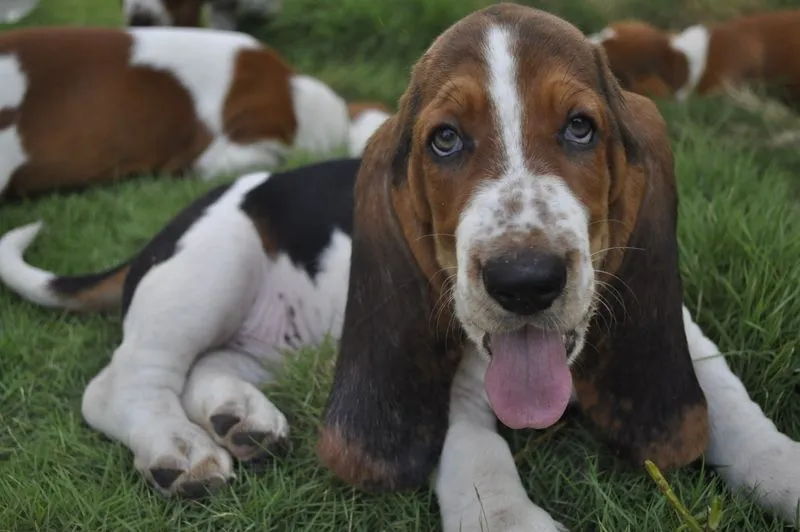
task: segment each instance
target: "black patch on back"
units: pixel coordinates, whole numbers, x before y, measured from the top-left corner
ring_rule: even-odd
[[[334,230],[338,229],[350,236],[352,232],[352,219],[354,203],[354,187],[361,159],[338,159],[310,165],[275,174],[264,183],[250,191],[245,197],[241,205],[242,210],[270,236],[272,244],[286,254],[294,264],[302,267],[313,280],[319,270],[319,256],[329,244]]]
[[[122,316],[126,315],[134,293],[140,281],[152,267],[165,261],[175,254],[177,243],[180,239],[196,221],[202,217],[208,207],[214,203],[230,188],[231,184],[225,184],[211,190],[193,202],[166,224],[161,231],[154,236],[131,262],[130,270],[126,278],[123,290],[122,307]]]

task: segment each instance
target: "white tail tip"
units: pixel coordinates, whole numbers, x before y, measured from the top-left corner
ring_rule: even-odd
[[[53,273],[45,271],[27,264],[23,258],[25,252],[43,227],[41,220],[27,225],[19,227],[8,232],[0,238],[0,280],[22,297],[38,305],[49,307],[62,307],[63,303],[50,289],[50,281],[56,277]]]

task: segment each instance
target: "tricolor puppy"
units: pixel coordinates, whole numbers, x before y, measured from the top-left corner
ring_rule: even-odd
[[[122,0],[122,4],[125,21],[128,26],[169,26],[198,27],[202,25],[203,8],[207,5],[210,9],[210,24],[214,29],[229,30],[237,29],[244,18],[264,23],[276,16],[282,6],[282,0]]]
[[[12,30],[0,35],[0,161],[0,194],[25,195],[60,188],[78,187],[144,173],[197,173],[204,177],[271,168],[281,163],[292,148],[324,155],[348,143],[349,126],[347,103],[319,80],[295,72],[273,51],[245,34],[202,29],[174,28],[143,28],[128,30],[65,27]]]
[[[612,70],[625,89],[654,97],[672,97],[682,101],[693,93],[706,94],[720,91],[727,85],[740,85],[746,83],[759,82],[785,89],[787,98],[800,104],[800,10],[787,10],[740,17],[724,23],[692,26],[677,34],[661,30],[641,21],[620,21],[590,36],[590,39],[604,47]]]
[[[479,530],[485,517],[488,530],[553,530],[553,519],[527,499],[508,447],[496,432],[495,417],[511,428],[544,428],[556,423],[573,397],[611,449],[638,468],[648,458],[662,468],[681,467],[704,455],[734,487],[756,487],[760,502],[791,521],[800,497],[800,445],[779,432],[751,400],[722,357],[705,358],[718,353],[683,306],[676,237],[677,198],[672,155],[664,123],[652,100],[620,90],[603,52],[566,21],[530,8],[502,3],[469,15],[439,36],[415,66],[397,111],[368,142],[356,184],[349,286],[338,361],[318,446],[320,459],[347,483],[369,490],[400,489],[422,485],[437,465],[436,490],[446,530]]]
[[[775,429],[683,307],[676,242],[676,196],[672,158],[663,122],[651,100],[620,91],[601,51],[564,20],[530,8],[501,4],[471,14],[441,35],[417,64],[398,110],[370,139],[363,159],[329,162],[278,174],[249,174],[204,196],[171,221],[132,261],[106,272],[82,277],[59,277],[26,264],[21,257],[40,227],[38,223],[9,232],[0,241],[0,278],[21,296],[42,305],[78,309],[123,307],[123,339],[108,365],[87,385],[82,410],[88,424],[131,449],[136,469],[164,494],[192,495],[223,484],[231,475],[231,459],[255,460],[288,437],[288,421],[258,388],[271,378],[261,362],[280,360],[283,349],[315,344],[327,334],[340,339],[340,352],[318,449],[322,461],[345,481],[369,490],[404,489],[424,484],[438,463],[436,490],[445,531],[554,531],[558,522],[527,498],[509,448],[496,431],[496,416],[511,427],[546,427],[558,420],[574,396],[607,443],[638,467],[647,458],[668,469],[706,456],[734,488],[755,488],[760,504],[791,520],[800,495],[800,446]]]

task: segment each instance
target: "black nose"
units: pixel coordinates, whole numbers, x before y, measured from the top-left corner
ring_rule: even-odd
[[[521,315],[530,315],[549,308],[565,288],[567,276],[566,262],[559,256],[549,252],[534,250],[528,250],[491,259],[485,263],[482,274],[483,282],[488,294],[506,310]]]
[[[143,12],[136,12],[132,15],[131,15],[128,21],[128,25],[132,27],[142,27],[151,26],[155,25],[155,20],[153,16],[147,13]]]

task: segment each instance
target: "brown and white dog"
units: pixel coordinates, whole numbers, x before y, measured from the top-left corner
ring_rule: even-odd
[[[243,18],[259,20],[265,22],[275,17],[282,7],[282,0],[122,0],[123,13],[126,25],[133,26],[167,26],[198,27],[202,25],[203,8],[207,5],[210,9],[210,26],[216,29],[231,30],[239,28],[239,23]]]
[[[787,10],[745,16],[714,25],[694,25],[677,34],[659,29],[641,21],[620,21],[589,37],[604,47],[612,70],[625,89],[655,97],[672,97],[682,101],[693,93],[706,94],[719,91],[729,84],[734,85],[756,82],[777,86],[786,90],[786,97],[800,104],[800,10]]]
[[[141,173],[164,173],[195,172],[204,177],[275,168],[293,148],[322,155],[348,145],[349,121],[347,103],[320,80],[294,72],[274,51],[245,34],[204,29],[174,28],[142,28],[127,30],[64,27],[23,29],[0,34],[0,194],[25,195],[54,189],[83,186]]]
[[[683,305],[676,239],[677,204],[672,155],[662,119],[651,100],[620,90],[602,52],[566,21],[531,8],[501,3],[468,16],[443,33],[417,63],[398,110],[371,138],[362,160],[331,161],[278,174],[249,174],[202,197],[175,218],[129,262],[105,273],[62,278],[24,263],[23,253],[39,230],[39,223],[10,231],[0,241],[0,278],[21,296],[42,305],[78,309],[123,306],[123,339],[106,367],[89,383],[83,397],[83,414],[88,424],[131,449],[136,469],[163,494],[193,495],[224,484],[232,475],[232,459],[254,460],[289,436],[288,420],[259,389],[271,376],[261,363],[281,360],[283,349],[315,344],[328,334],[340,339],[340,351],[318,448],[322,461],[344,480],[366,490],[401,489],[423,485],[437,466],[435,485],[445,531],[555,531],[558,521],[527,498],[507,443],[497,432],[496,417],[511,427],[546,427],[556,422],[574,398],[608,444],[639,467],[648,458],[663,468],[679,467],[705,455],[733,489],[754,488],[758,503],[791,521],[800,496],[800,445],[780,432],[755,403]]]

